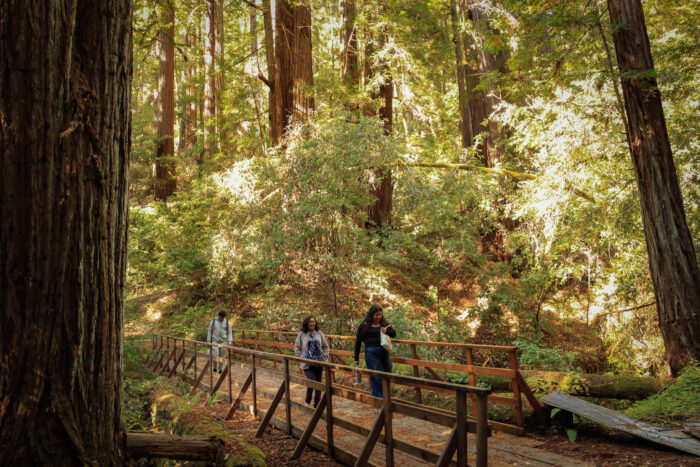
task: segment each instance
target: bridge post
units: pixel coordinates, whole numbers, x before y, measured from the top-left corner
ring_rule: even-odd
[[[257,416],[257,380],[256,361],[255,354],[251,354],[252,360],[252,382],[253,410],[254,416]]]
[[[382,379],[384,406],[384,417],[385,449],[385,455],[386,459],[385,464],[388,467],[394,467],[394,455],[393,451],[394,447],[392,427],[392,400],[390,379],[382,377]]]
[[[415,343],[410,345],[411,349],[412,357],[413,359],[418,360],[417,348]],[[417,403],[422,404],[422,396],[420,388],[415,388],[416,395],[416,399]],[[417,366],[413,364],[413,373],[414,377],[419,377],[419,371]]]
[[[289,360],[285,356],[284,360],[285,382],[285,402],[286,406],[285,411],[287,426],[287,431],[288,435],[292,436],[292,425],[291,408],[290,385],[290,379]]]
[[[332,390],[332,374],[331,367],[327,367],[324,368],[326,379],[325,377],[326,398],[327,402],[326,413],[326,420],[327,442],[328,454],[332,459],[334,456],[333,423]]]
[[[487,395],[478,394],[476,400],[476,420],[477,424],[476,443],[477,467],[486,467],[488,463],[488,432]]]
[[[522,401],[519,382],[516,378],[511,379],[511,384],[513,395],[516,400],[516,404],[515,408],[516,414],[516,422],[518,426],[523,427],[524,425],[524,419],[522,407]],[[519,370],[518,365],[518,360],[516,350],[509,351],[510,368],[516,372]]]

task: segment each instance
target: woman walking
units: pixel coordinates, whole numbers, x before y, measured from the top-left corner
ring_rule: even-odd
[[[365,349],[365,359],[367,368],[373,370],[388,372],[392,372],[392,364],[389,352],[381,346],[381,332],[392,338],[396,337],[395,331],[383,315],[382,308],[376,304],[371,306],[364,320],[360,325],[357,331],[354,353],[354,358],[356,365],[359,364],[359,356],[362,344],[364,341]],[[382,378],[378,376],[371,376],[371,391],[369,395],[383,399]]]
[[[304,319],[301,329],[297,337],[294,348],[295,356],[313,360],[328,362],[329,346],[324,334],[319,330],[317,321],[314,316],[309,316]],[[322,372],[323,368],[319,365],[302,362],[300,366],[308,379],[320,382],[322,381]],[[310,407],[313,389],[308,386],[306,395],[305,404]],[[314,395],[313,408],[317,406],[320,400],[320,395],[321,391],[317,389]]]

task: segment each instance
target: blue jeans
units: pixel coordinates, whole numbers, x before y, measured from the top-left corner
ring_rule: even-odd
[[[319,366],[315,367],[311,367],[303,370],[307,378],[315,381],[322,382],[322,376],[323,368]],[[321,391],[317,389],[314,391],[312,387],[307,387],[305,402],[310,405],[312,398],[312,393],[314,393],[314,400],[313,407],[315,408],[318,404],[320,400]]]
[[[388,372],[392,372],[392,364],[389,352],[380,346],[365,346],[365,359],[367,368],[373,370]],[[371,390],[370,395],[374,397],[383,398],[382,378],[378,376],[371,376]]]

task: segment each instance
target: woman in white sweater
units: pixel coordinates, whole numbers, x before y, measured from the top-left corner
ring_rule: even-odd
[[[328,362],[329,346],[324,334],[318,329],[317,320],[312,316],[308,316],[303,321],[301,330],[297,336],[294,348],[295,356],[313,360]],[[320,382],[322,381],[322,372],[323,368],[319,365],[315,365],[303,362],[300,366],[308,379]],[[309,387],[307,390],[305,402],[307,406],[310,406],[313,389]],[[313,407],[317,406],[320,400],[320,390],[315,390]]]

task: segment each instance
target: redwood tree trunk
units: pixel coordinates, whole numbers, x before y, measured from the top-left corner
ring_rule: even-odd
[[[391,222],[391,217],[393,194],[393,185],[391,168],[376,168],[375,173],[375,181],[371,189],[375,202],[368,206],[368,217],[370,225],[377,228],[388,227]],[[373,99],[380,98],[380,105],[378,115],[382,122],[387,135],[391,135],[393,131],[393,97],[394,91],[393,82],[389,73],[387,73],[384,82],[380,84],[378,92],[372,94]],[[368,81],[376,72],[375,67],[387,67],[382,64],[372,63],[374,50],[372,40],[368,37],[365,48],[365,71]],[[365,106],[365,114],[374,113],[374,106]]]
[[[311,112],[315,108],[313,92],[312,25],[311,4],[310,0],[297,1],[293,9],[294,31],[292,46],[293,111],[293,120],[301,122],[307,120]]]
[[[130,92],[132,69],[132,0],[43,0],[3,2],[0,19],[0,173],[0,465],[123,465],[124,435],[121,420],[121,368],[122,316],[126,260],[128,164],[130,145]]]
[[[176,191],[174,147],[174,127],[175,123],[174,104],[174,86],[175,82],[174,63],[174,11],[169,0],[162,0],[162,7],[163,22],[164,28],[160,34],[159,40],[160,56],[158,101],[159,113],[158,137],[159,139],[156,157],[155,178],[155,200],[165,200]]]
[[[609,11],[614,30],[613,34],[619,67],[622,74],[622,86],[630,134],[628,140],[639,191],[651,276],[654,287],[659,323],[665,343],[667,359],[673,373],[677,374],[689,357],[700,361],[700,275],[692,241],[686,221],[680,189],[670,147],[660,95],[653,72],[654,68],[641,4],[639,0],[608,0]]]
[[[281,134],[281,125],[279,121],[280,110],[278,109],[277,90],[277,68],[275,60],[275,51],[274,30],[272,18],[271,4],[271,0],[263,0],[263,19],[265,39],[265,48],[267,71],[267,75],[266,83],[269,89],[268,115],[269,115],[270,136],[272,144],[278,145]]]
[[[221,73],[220,67],[221,61],[221,51],[222,15],[221,0],[206,0],[206,37],[205,54],[206,76],[205,86],[204,129],[205,156],[210,157],[218,151],[218,122],[220,106],[219,97],[220,93]]]
[[[342,60],[343,58],[342,68],[343,78],[346,85],[351,86],[357,86],[360,80],[360,76],[358,64],[358,46],[356,24],[357,13],[355,0],[344,0],[342,5],[343,11],[343,28],[341,32],[343,47]]]
[[[182,82],[184,86],[184,96],[181,106],[179,145],[179,154],[182,156],[186,155],[197,143],[197,98],[195,92],[195,82],[197,71],[194,60],[190,59],[182,74]],[[189,54],[192,55],[192,49],[197,42],[195,34],[188,30],[185,34],[185,45],[190,50]]]
[[[276,70],[275,91],[278,128],[281,135],[285,135],[293,121],[302,121],[307,119],[310,112],[314,109],[313,86],[312,51],[311,30],[311,5],[309,0],[281,0],[276,3]]]
[[[463,149],[469,147],[473,144],[471,116],[469,108],[469,103],[466,86],[467,71],[466,59],[463,49],[463,35],[461,29],[461,15],[458,9],[456,0],[451,0],[450,4],[453,39],[455,45],[456,65],[456,71],[458,91],[458,101],[460,121],[459,126],[462,145]]]
[[[505,71],[505,61],[506,55],[502,53],[495,55],[485,49],[485,36],[489,34],[496,34],[497,32],[490,28],[488,18],[481,5],[471,5],[468,14],[473,23],[479,37],[474,46],[473,54],[476,64],[476,71],[482,79],[468,79],[466,85],[469,96],[469,103],[472,129],[471,133],[474,137],[486,131],[486,135],[481,151],[481,158],[485,167],[494,168],[502,152],[498,144],[500,134],[497,123],[490,117],[499,102],[498,89],[489,82],[487,93],[475,87],[486,79],[490,79],[488,75],[496,71]]]
[[[276,27],[275,50],[276,66],[275,73],[275,106],[277,129],[280,139],[286,133],[286,129],[289,125],[293,111],[293,86],[292,63],[292,46],[295,27],[294,22],[294,9],[290,0],[277,0],[276,4],[275,19]]]

